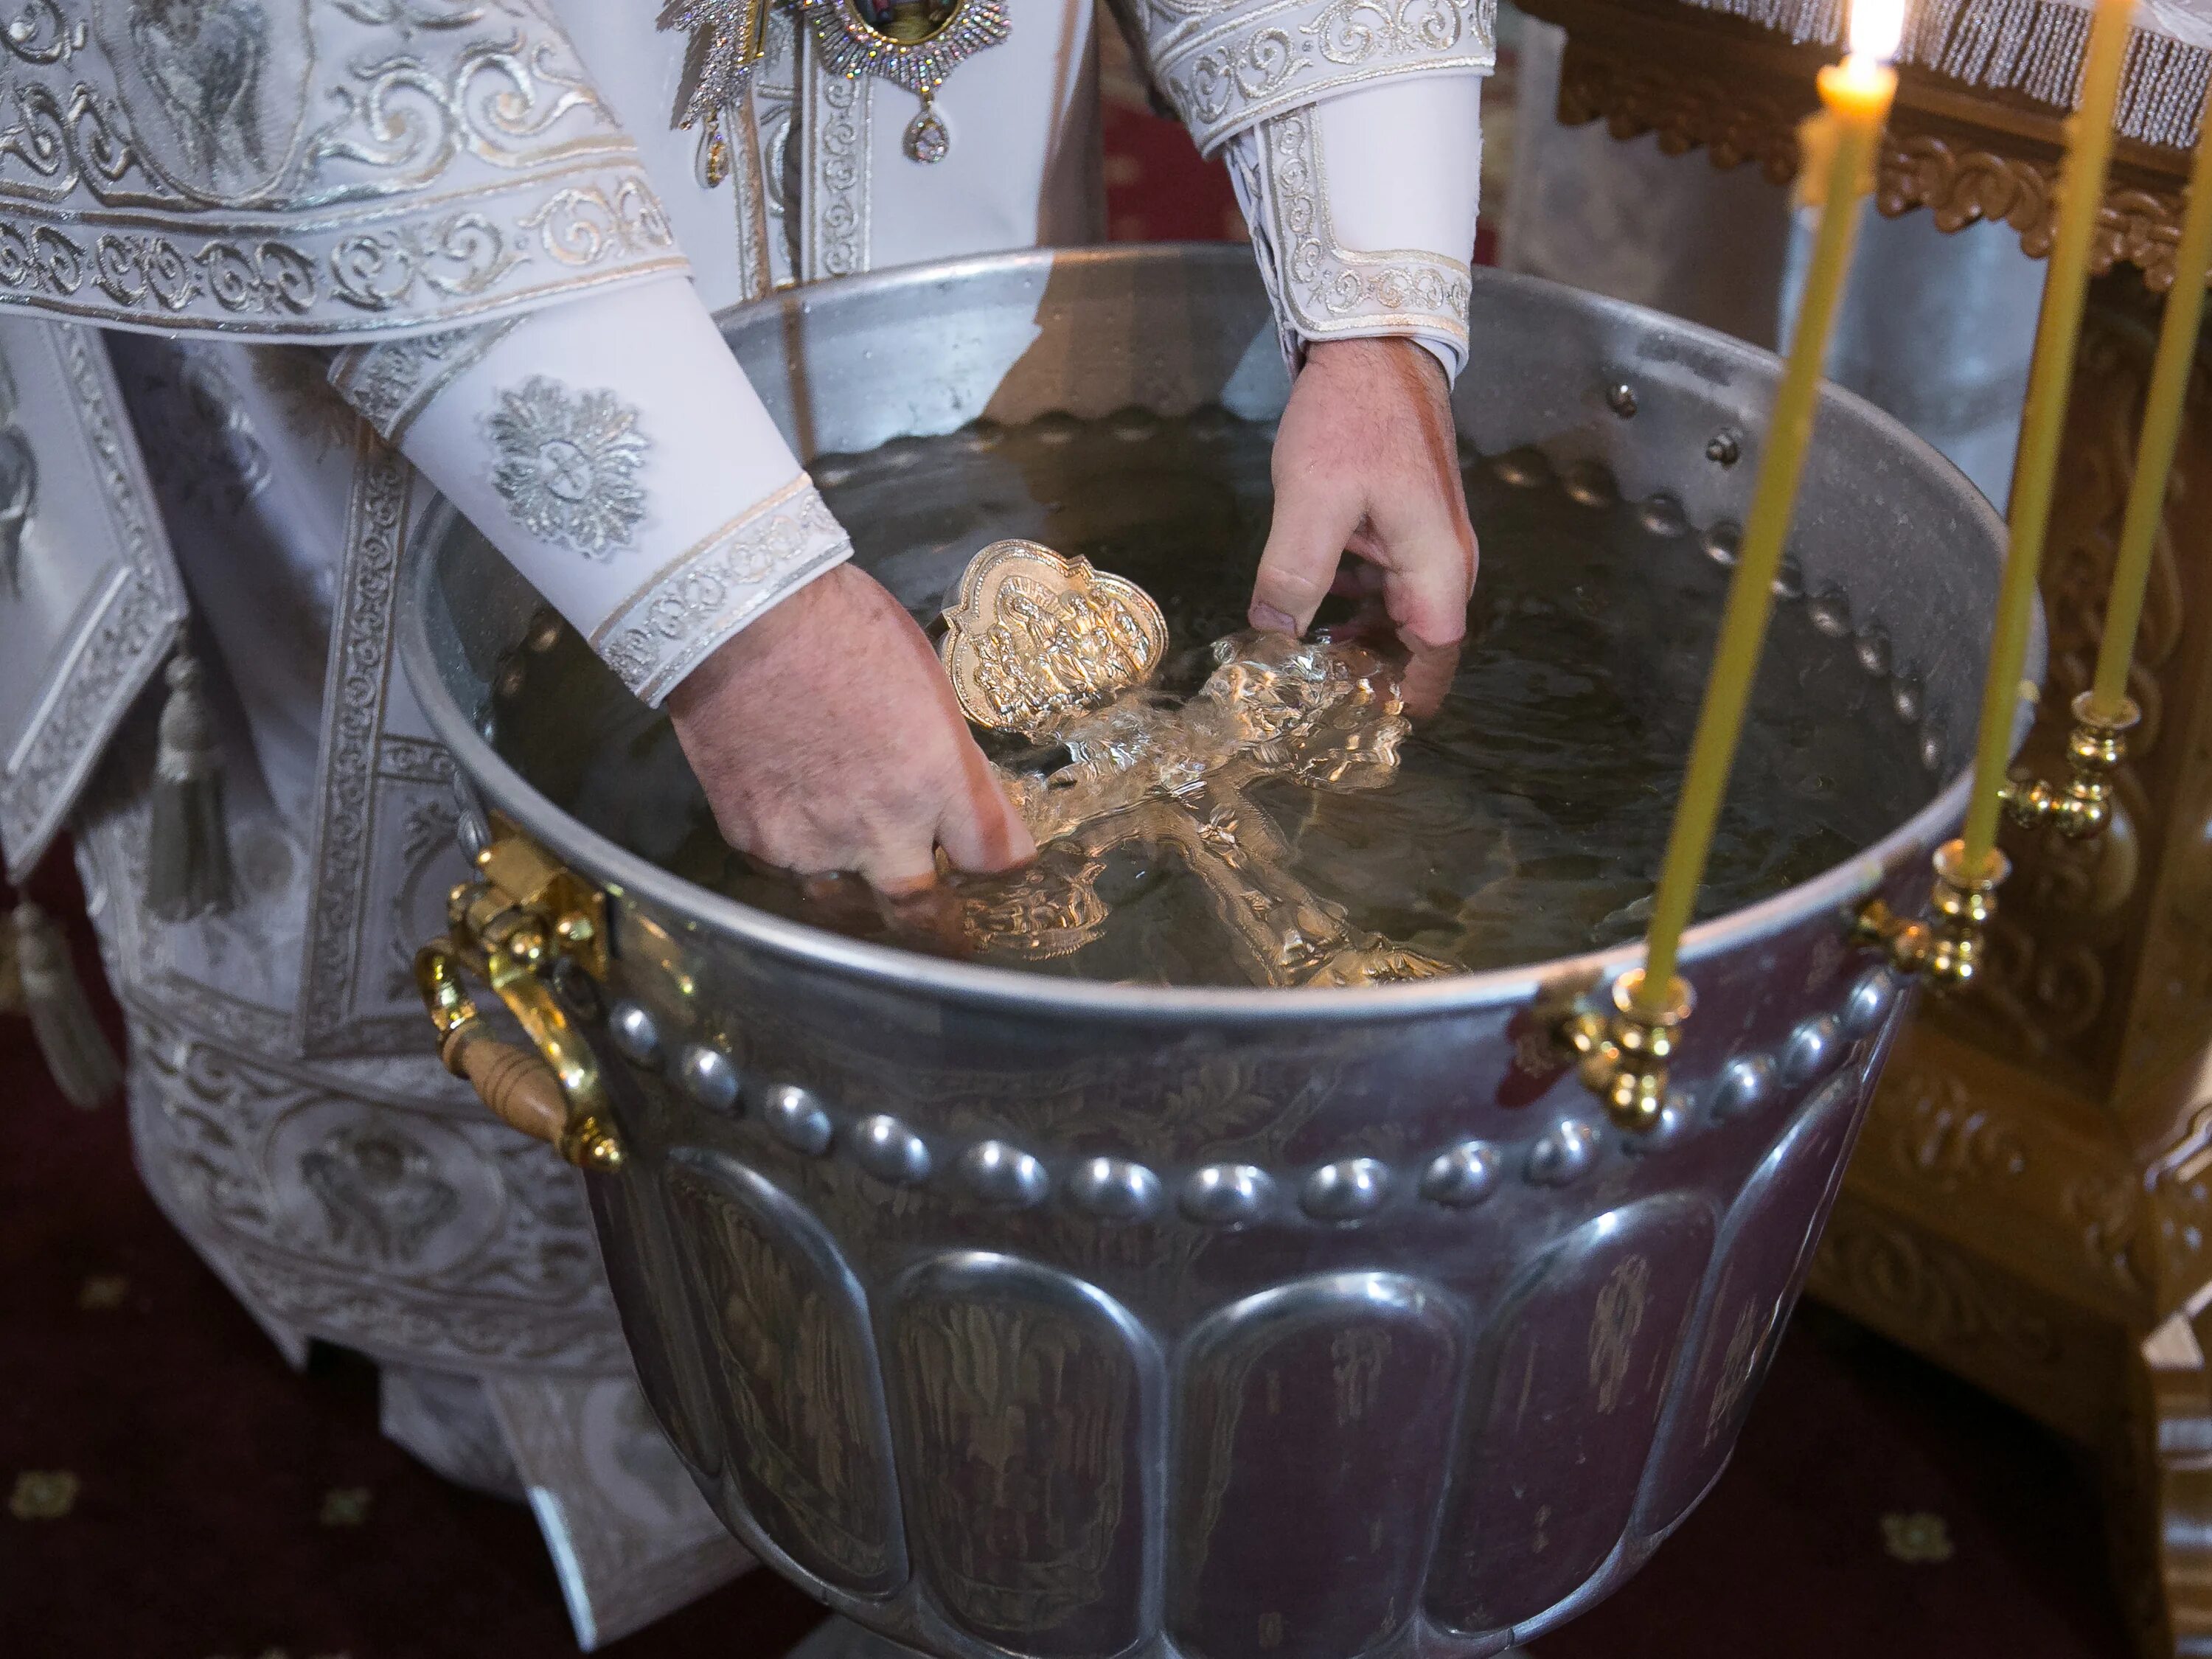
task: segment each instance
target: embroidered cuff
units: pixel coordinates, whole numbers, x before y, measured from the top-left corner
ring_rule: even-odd
[[[471,368],[524,319],[517,316],[474,326],[393,341],[346,347],[335,353],[328,376],[332,386],[387,442],[400,444],[416,416],[456,379]]]
[[[1230,142],[1225,159],[1252,235],[1256,257],[1276,314],[1286,357],[1295,367],[1308,343],[1322,339],[1397,336],[1415,337],[1437,356],[1454,379],[1467,356],[1476,163],[1457,172],[1443,172],[1400,193],[1407,198],[1389,228],[1411,229],[1419,243],[1370,250],[1346,245],[1339,204],[1356,197],[1371,199],[1383,182],[1364,178],[1333,185],[1323,154],[1322,109],[1308,106],[1272,117]],[[1395,216],[1368,208],[1379,227]]]
[[[850,550],[689,282],[671,281],[538,311],[505,331],[482,330],[348,356],[337,373],[357,404],[398,434],[406,455],[648,702],[657,703],[682,676],[739,627]]]
[[[1233,136],[1283,112],[1376,80],[1446,71],[1487,72],[1495,66],[1497,0],[1266,0],[1206,12],[1197,19],[1146,29],[1152,73],[1187,125],[1201,152],[1210,156]],[[1149,9],[1146,15],[1188,16],[1188,8],[1179,5]]]
[[[592,647],[642,701],[655,708],[697,664],[757,617],[815,577],[852,556],[851,543],[805,473],[672,561],[614,611],[591,638]]]

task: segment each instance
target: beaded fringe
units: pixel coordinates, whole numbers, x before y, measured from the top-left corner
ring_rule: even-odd
[[[2077,100],[2090,17],[2087,7],[2063,0],[1925,0],[1911,12],[1898,60],[1973,87],[2021,94],[2055,108],[2071,110]],[[2196,142],[2199,114],[2212,79],[2212,46],[2190,44],[2160,32],[2137,28],[2131,39],[2115,127],[2124,137],[2155,145],[2187,149]],[[1847,13],[1845,0],[1686,0],[1686,3],[1724,13],[1786,35],[1795,43],[1841,46]]]

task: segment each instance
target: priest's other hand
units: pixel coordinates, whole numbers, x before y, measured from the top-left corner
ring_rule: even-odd
[[[934,848],[941,845],[956,868],[976,872],[1006,871],[1034,857],[1034,842],[969,734],[951,690],[925,635],[895,599],[874,580],[848,563],[827,572],[748,624],[678,685],[668,699],[676,732],[727,841],[761,860],[800,874],[856,872],[880,891],[896,896],[927,888],[935,879]]]
[[[1252,627],[1301,635],[1331,591],[1377,596],[1398,638],[1412,655],[1407,686],[1408,708],[1418,714],[1431,709],[1450,677],[1476,577],[1479,550],[1465,500],[1446,376],[1433,355],[1410,338],[1317,342],[1310,347],[1279,428],[1273,456],[1274,513],[1248,615]]]

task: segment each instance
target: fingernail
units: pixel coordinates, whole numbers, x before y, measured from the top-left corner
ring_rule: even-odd
[[[1251,626],[1263,632],[1274,632],[1296,635],[1299,631],[1298,625],[1293,617],[1271,605],[1255,602],[1248,611],[1248,620]]]

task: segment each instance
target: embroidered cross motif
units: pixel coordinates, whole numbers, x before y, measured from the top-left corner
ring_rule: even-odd
[[[638,411],[605,389],[574,393],[552,379],[537,375],[519,388],[503,392],[487,427],[496,455],[492,487],[518,523],[540,539],[599,558],[629,546],[647,508],[645,491],[635,477],[651,446],[638,428]]]

